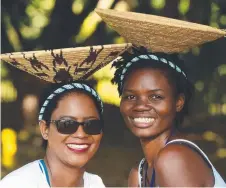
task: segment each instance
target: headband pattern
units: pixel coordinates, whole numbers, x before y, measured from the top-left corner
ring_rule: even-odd
[[[164,58],[157,57],[157,56],[152,54],[149,54],[145,55],[140,55],[136,57],[135,57],[128,62],[127,63],[126,65],[122,71],[122,73],[120,77],[120,85],[121,89],[122,87],[123,80],[128,69],[132,64],[138,61],[143,59],[146,60],[150,59],[153,60],[158,61],[158,62],[166,64],[173,69],[179,73],[181,73],[187,80],[187,76],[181,69],[181,68],[176,65],[172,62],[167,60]]]
[[[49,103],[53,98],[59,94],[69,90],[75,89],[79,89],[84,90],[89,93],[97,100],[100,105],[101,109],[101,113],[103,113],[103,104],[99,96],[96,91],[87,85],[86,84],[76,83],[70,83],[72,84],[68,84],[64,85],[57,89],[50,95],[47,98],[44,102],[40,110],[38,119],[39,121],[43,119],[43,117],[45,110]]]

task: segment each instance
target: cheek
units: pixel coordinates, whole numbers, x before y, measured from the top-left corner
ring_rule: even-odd
[[[126,115],[132,107],[131,105],[126,103],[126,102],[121,101],[120,106],[120,111],[122,115]]]
[[[94,143],[93,148],[93,152],[96,152],[98,150],[102,137],[103,133],[99,134],[101,135],[94,135],[92,136],[93,138]]]
[[[168,101],[164,102],[164,103],[160,105],[156,105],[155,108],[158,114],[164,116],[175,116],[176,112],[176,104],[169,101]]]
[[[48,136],[48,140],[49,144],[54,145],[56,144],[54,143],[58,143],[61,142],[66,139],[66,136],[62,134],[61,134],[57,131],[56,127],[54,127],[50,125]]]
[[[94,135],[93,137],[93,141],[94,139],[95,144],[99,146],[101,140],[103,135],[103,133],[102,133],[98,135]]]

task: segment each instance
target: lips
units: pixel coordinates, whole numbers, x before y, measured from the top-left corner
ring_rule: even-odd
[[[131,118],[129,119],[133,122],[134,126],[138,127],[139,128],[147,128],[153,125],[153,124],[155,120],[155,118],[149,117],[133,117],[135,118]]]
[[[66,144],[68,149],[74,152],[79,153],[85,152],[89,149],[90,145],[91,144],[81,144],[69,143],[71,144]]]

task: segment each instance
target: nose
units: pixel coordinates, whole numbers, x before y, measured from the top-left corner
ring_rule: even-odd
[[[134,110],[138,112],[149,111],[151,110],[151,107],[148,101],[148,100],[145,99],[147,98],[141,98],[137,100],[134,107]]]
[[[79,138],[83,138],[88,137],[88,134],[85,133],[83,129],[83,126],[81,125],[80,124],[76,132],[71,135],[74,137]]]

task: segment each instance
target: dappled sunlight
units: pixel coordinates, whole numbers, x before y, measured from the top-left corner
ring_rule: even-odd
[[[86,2],[86,0],[74,0],[73,4],[72,5],[72,12],[76,15],[78,15],[82,13],[84,9]]]
[[[1,133],[2,149],[2,165],[6,168],[10,169],[14,167],[15,163],[15,155],[17,151],[17,134],[14,130],[9,128],[4,128]]]
[[[115,68],[111,68],[112,64],[112,62],[105,67],[96,72],[93,76],[94,79],[97,80],[97,84],[96,89],[97,91],[104,103],[106,103],[114,105],[119,106],[120,100],[117,88],[117,85],[113,85],[111,82],[112,77],[113,78],[115,70]],[[119,56],[118,58],[120,58]]]
[[[120,100],[117,89],[117,86],[112,84],[110,81],[111,80],[102,80],[98,81],[96,88],[97,91],[104,103],[112,104],[118,106],[119,106]]]
[[[13,0],[11,2],[3,1],[2,18],[3,31],[2,48],[2,53],[16,51],[58,48],[108,44],[118,44],[128,42],[110,27],[94,12],[94,8],[110,9],[162,15],[173,15],[182,20],[191,20],[195,22],[209,25],[220,28],[226,28],[226,13],[220,1],[208,1],[202,4],[194,0],[180,0],[171,2],[164,0],[100,0],[96,1],[82,0],[63,1],[49,0],[17,1]],[[225,43],[226,38],[187,50],[181,53],[181,57],[185,60],[186,66],[195,88],[195,97],[190,116],[185,119],[185,133],[188,133],[189,139],[196,142],[207,154],[213,162],[217,169],[221,170],[223,176],[226,177],[225,167],[226,153],[225,127],[226,123],[226,87]],[[29,75],[8,66],[1,61],[1,89],[0,93],[3,113],[2,124],[2,174],[3,178],[8,173],[26,163],[43,157],[45,152],[42,146],[42,138],[37,119],[39,98],[42,90],[46,83],[33,78]],[[119,186],[126,186],[128,174],[131,166],[143,156],[139,142],[125,127],[119,111],[120,98],[117,89],[117,85],[112,85],[111,80],[114,76],[115,68],[111,68],[112,63],[109,64],[95,73],[88,82],[95,87],[105,105],[106,132],[97,158],[94,158],[93,169],[107,180],[107,184],[117,182]],[[105,171],[119,163],[124,165],[117,165],[117,172]],[[106,168],[99,168],[103,161]],[[175,12],[171,14],[171,6]],[[27,66],[31,66],[27,60]],[[43,72],[40,68],[39,73]]]
[[[45,15],[40,14],[35,16],[34,16],[31,21],[31,25],[34,27],[38,28],[42,28],[46,26],[47,24],[48,26],[49,20]]]
[[[26,23],[28,22],[24,22],[20,23],[20,31],[22,36],[27,39],[35,39],[39,37],[40,37],[41,34],[44,27],[48,25],[50,20],[49,19],[49,18],[54,6],[55,6],[55,0],[35,0],[27,6],[25,11],[29,19],[29,24]]]
[[[226,104],[225,102],[222,106],[222,110],[221,108],[222,114],[226,115]]]
[[[114,8],[115,9],[121,11],[129,11],[130,9],[129,5],[126,1],[122,0],[118,2],[117,2]]]
[[[212,75],[212,79],[208,84],[207,82],[205,87],[209,89],[206,91],[208,92],[204,93],[204,101],[208,106],[208,111],[211,116],[213,116],[226,115],[226,99],[225,88],[223,83],[225,82],[226,70],[226,64],[222,64],[217,67],[216,68]],[[196,88],[197,90],[199,86],[201,85],[196,83]],[[221,89],[221,93],[220,91]]]
[[[85,19],[82,24],[79,33],[74,37],[74,41],[77,43],[82,43],[86,40],[95,32],[98,25],[102,20],[101,19],[94,11],[93,11],[89,13],[89,14]],[[99,2],[98,0],[97,8],[104,8],[102,9],[110,8],[114,1],[112,0],[106,1],[100,0]],[[129,10],[129,7],[126,1],[120,1],[116,3],[115,8],[115,9],[123,11]],[[120,42],[123,42],[123,40],[120,40]],[[111,30],[112,29],[108,30],[111,31]],[[78,2],[79,4],[79,1]]]
[[[152,8],[153,7],[155,9],[160,10],[164,8],[166,2],[165,1],[167,0],[150,0],[150,4]]]
[[[189,10],[190,6],[190,0],[180,0],[178,6],[179,13],[183,15],[186,15]]]
[[[96,72],[97,73],[94,73],[92,77],[97,80],[101,80],[106,79],[110,80],[112,79],[114,75],[115,69],[114,67],[112,68],[111,69],[112,63],[109,64]]]
[[[211,131],[205,131],[202,136],[203,136],[203,139],[207,141],[212,141],[216,142],[216,143],[218,146],[219,147],[223,146],[225,144],[224,139],[223,137],[222,137],[218,134]]]
[[[102,21],[100,17],[93,11],[92,12],[91,11],[87,17],[86,17],[81,26],[80,29],[79,33],[74,37],[74,41],[77,43],[81,43],[85,41],[87,39],[94,33],[96,29],[98,24]],[[107,1],[103,0],[99,0],[97,6],[97,8],[110,8],[114,1],[115,0],[109,0]]]
[[[226,74],[226,64],[223,64],[219,66],[217,70],[218,70],[218,74],[221,76],[225,76]]]
[[[212,116],[219,115],[226,115],[226,103],[222,104],[215,104],[213,103],[209,105],[209,112]]]
[[[29,39],[35,39],[39,37],[41,33],[41,29],[39,28],[35,28],[31,27],[21,24],[21,26],[20,30],[23,37]]]
[[[225,158],[226,158],[226,148],[219,148],[216,153],[217,157],[222,158],[220,159]]]
[[[16,100],[17,98],[17,91],[13,84],[10,80],[2,80],[1,83],[1,91],[0,89],[1,102],[12,102]]]
[[[29,139],[30,135],[28,131],[23,129],[24,130],[20,130],[18,134],[18,140],[23,141],[27,141]]]
[[[85,19],[81,26],[81,28],[78,34],[78,35],[74,36],[76,37],[74,38],[76,43],[81,43],[83,42],[88,38],[94,33],[96,29],[98,24],[101,22],[101,18],[94,12],[91,12]]]
[[[220,18],[220,22],[222,25],[226,25],[226,15],[221,15]]]
[[[5,13],[2,20],[3,20],[4,23],[6,28],[6,31],[8,39],[15,51],[20,51],[22,49],[21,42],[20,42],[18,34],[12,24],[10,19],[9,15],[8,15]]]
[[[126,41],[123,37],[119,36],[117,37],[116,37],[113,39],[114,43],[118,44],[122,43],[126,43]]]
[[[36,5],[38,3],[41,10],[43,10],[48,11],[46,12],[52,11],[53,7],[54,8],[56,0],[36,0]]]
[[[199,80],[199,82],[198,80],[195,84],[195,89],[200,92],[203,91],[204,87],[204,82]]]
[[[12,102],[16,101],[17,97],[17,90],[14,86],[11,80],[7,79],[9,75],[9,73],[7,67],[6,68],[5,63],[1,62],[1,85],[0,92],[1,102],[8,103],[8,102]]]
[[[211,14],[212,12],[210,19],[210,26],[217,28],[219,28],[219,25],[217,21],[219,14],[219,9],[220,9],[218,5],[216,3],[212,2],[211,5]]]
[[[1,79],[6,78],[8,75],[8,71],[7,67],[6,67],[4,62],[1,62],[1,68],[0,66],[1,70]]]
[[[211,103],[213,104],[209,104],[209,106],[208,110],[210,114],[214,116],[215,115],[220,115],[221,113],[221,105],[219,104],[215,104]]]
[[[14,86],[11,80],[7,79],[7,78],[9,75],[9,73],[6,66],[5,67],[5,63],[1,62],[1,85],[0,92],[1,102],[7,103],[10,102],[14,102],[17,98],[17,90]]]
[[[217,135],[215,135],[217,134],[211,131],[207,131],[203,133],[203,138],[208,141],[212,141],[216,140]]]

